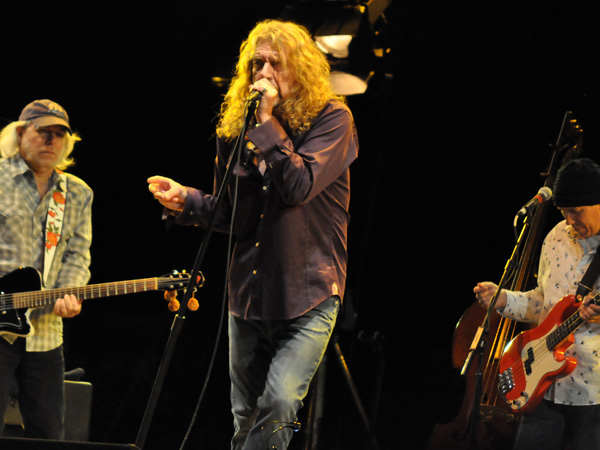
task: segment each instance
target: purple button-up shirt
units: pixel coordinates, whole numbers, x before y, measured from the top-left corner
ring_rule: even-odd
[[[241,158],[245,161],[234,174],[239,176],[238,198],[233,231],[237,238],[230,269],[229,294],[229,308],[232,314],[245,319],[277,320],[298,317],[333,295],[343,298],[346,277],[350,187],[349,167],[358,155],[358,140],[351,112],[344,104],[332,100],[313,122],[309,131],[295,136],[287,133],[277,120],[273,118],[248,132],[247,137],[259,159],[253,158],[253,153],[246,150]],[[189,189],[185,207],[175,222],[207,226],[217,198],[195,189]],[[215,173],[215,192],[220,185],[233,144],[218,139]],[[232,180],[229,187],[229,197],[222,212],[217,219],[217,229],[224,232],[229,229],[233,191],[236,181]]]

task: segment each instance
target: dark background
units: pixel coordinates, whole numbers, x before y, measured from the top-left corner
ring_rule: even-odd
[[[514,245],[512,223],[515,212],[538,191],[566,110],[571,110],[583,128],[586,155],[598,160],[597,30],[598,16],[592,9],[563,2],[544,2],[544,6],[424,1],[394,3],[386,12],[391,53],[384,68],[394,79],[376,81],[364,95],[349,98],[361,141],[360,157],[352,167],[352,214],[347,304],[355,310],[337,331],[351,372],[368,409],[374,405],[380,356],[386,364],[375,429],[381,448],[422,449],[434,425],[450,421],[458,411],[464,382],[450,361],[455,324],[473,300],[472,288],[478,280],[498,281]],[[146,178],[157,173],[209,191],[212,187],[214,118],[224,91],[211,83],[211,76],[229,74],[242,39],[259,19],[278,16],[284,1],[244,2],[223,0],[219,2],[93,2],[4,2],[0,12],[1,59],[0,113],[3,123],[16,120],[23,106],[34,99],[49,98],[65,106],[83,139],[74,152],[77,163],[70,171],[84,179],[95,191],[92,284],[158,276],[174,270],[191,269],[204,233],[198,229],[177,228],[167,231],[160,219],[161,209],[147,191]],[[160,293],[147,293],[87,301],[80,317],[66,323],[66,368],[83,367],[94,388],[91,441],[134,443],[173,320]],[[202,270],[208,282],[198,294],[201,308],[186,319],[146,443],[147,450],[179,448],[192,417],[207,371],[219,324],[227,249],[226,236],[214,235]],[[223,332],[206,396],[201,404],[186,448],[227,448],[232,426],[229,410],[226,336]],[[323,436],[328,448],[365,448],[363,428],[333,354],[329,352]],[[384,338],[382,353],[356,337],[377,334]]]

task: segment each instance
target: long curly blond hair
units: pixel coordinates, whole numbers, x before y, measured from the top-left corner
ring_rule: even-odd
[[[236,66],[234,75],[221,107],[216,131],[218,136],[230,141],[239,134],[245,120],[245,105],[252,79],[252,60],[258,45],[263,42],[267,42],[282,56],[284,67],[292,72],[296,81],[289,98],[283,101],[276,107],[274,114],[296,134],[308,131],[312,121],[332,98],[344,102],[344,98],[334,94],[329,79],[330,67],[325,55],[318,48],[305,27],[292,22],[269,19],[258,23],[240,47],[240,53]]]

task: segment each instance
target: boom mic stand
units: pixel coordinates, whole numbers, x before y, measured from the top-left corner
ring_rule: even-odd
[[[222,207],[233,172],[233,168],[239,161],[247,128],[260,100],[260,95],[255,96],[247,101],[245,121],[243,127],[238,135],[236,143],[228,161],[227,168],[217,194],[217,200],[193,267],[188,284],[185,290],[180,310],[175,316],[153,387],[136,440],[136,446],[143,450],[150,426],[165,379],[173,352],[182,329],[188,307],[188,302],[196,288],[200,271],[210,239],[214,230],[217,216]]]

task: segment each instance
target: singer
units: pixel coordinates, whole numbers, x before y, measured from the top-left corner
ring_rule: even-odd
[[[257,24],[242,45],[234,76],[221,108],[217,130],[215,176],[214,187],[220,185],[231,150],[244,123],[246,104],[260,99],[247,133],[241,166],[236,169],[239,184],[233,227],[237,239],[230,268],[229,291],[229,322],[231,397],[234,426],[231,448],[238,450],[286,449],[297,426],[297,414],[328,344],[344,294],[347,260],[347,233],[350,190],[349,167],[358,155],[358,142],[352,114],[341,98],[333,93],[329,80],[329,64],[304,28],[291,22],[267,20]],[[214,196],[163,177],[155,176],[148,179],[149,190],[178,224],[207,226],[216,201]],[[234,180],[229,188],[227,209],[218,217],[218,230],[228,232],[234,201]]]
[[[578,285],[599,248],[600,240],[600,167],[592,160],[584,158],[572,161],[559,170],[553,191],[555,204],[566,219],[556,225],[545,238],[541,251],[537,288],[527,292],[512,292],[504,289],[499,296],[496,306],[499,313],[514,320],[537,324],[543,321],[552,309],[564,296],[577,293]],[[514,449],[519,450],[538,448],[561,450],[568,442],[573,450],[590,449],[600,450],[600,307],[591,303],[589,294],[583,301],[579,311],[585,322],[575,332],[575,343],[566,351],[566,356],[574,356],[577,360],[577,368],[566,377],[557,379],[535,410],[521,419]],[[486,309],[497,287],[493,282],[481,282],[474,289],[476,297]],[[594,274],[590,294],[600,293],[599,274]]]

